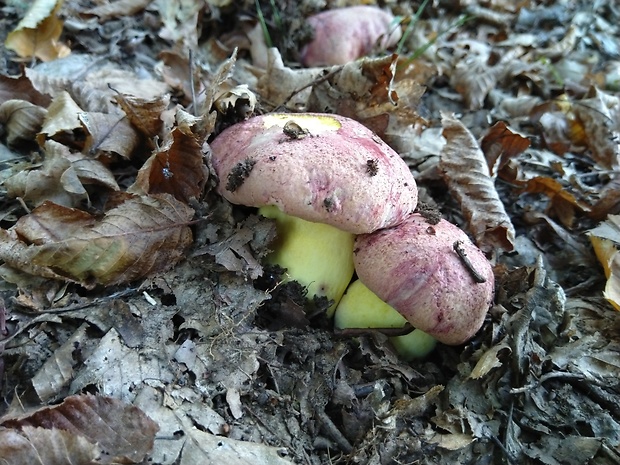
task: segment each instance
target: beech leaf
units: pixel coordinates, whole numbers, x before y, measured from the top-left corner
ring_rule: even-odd
[[[508,251],[514,248],[515,232],[514,227],[495,188],[485,157],[477,142],[469,130],[451,114],[442,113],[443,135],[447,141],[441,153],[440,168],[450,190],[460,204],[464,215],[468,223],[468,228],[473,235],[478,246],[486,252],[498,248]]]
[[[58,41],[62,33],[63,23],[59,18],[58,14],[62,5],[62,0],[36,0],[14,30],[8,34],[5,44],[5,48],[15,51],[21,58],[36,57],[44,61],[49,61],[69,55],[71,51],[68,47]]]
[[[597,257],[603,268],[607,281],[603,295],[616,310],[620,311],[620,215],[609,215],[607,220],[588,232],[589,237]]]
[[[184,250],[192,242],[192,234],[188,224],[194,213],[190,207],[165,194],[155,196],[132,197],[110,210],[100,219],[82,211],[46,202],[26,216],[22,216],[10,231],[0,230],[0,259],[10,266],[34,275],[77,282],[88,288],[98,284],[109,285],[127,282],[170,268],[182,258]]]
[[[3,463],[14,465],[57,465],[97,463],[101,455],[99,447],[91,442],[85,437],[55,428],[50,429],[26,426],[20,430],[0,429],[0,454]]]
[[[136,407],[110,397],[87,395],[68,396],[59,406],[45,407],[18,417],[0,418],[0,425],[24,432],[31,441],[35,430],[41,436],[43,430],[56,431],[56,438],[49,436],[45,439],[51,447],[60,443],[69,452],[73,452],[68,446],[73,446],[72,442],[65,442],[65,438],[82,438],[82,441],[72,439],[82,448],[89,442],[95,445],[104,454],[101,463],[133,463],[141,461],[153,447],[155,434],[159,428],[157,424]],[[64,463],[87,463],[89,462],[44,461],[45,464]],[[5,453],[0,453],[1,457],[6,457]]]
[[[178,200],[185,202],[200,196],[208,177],[208,171],[203,158],[202,146],[193,135],[183,133],[179,128],[175,128],[162,146],[147,160],[139,171],[136,181],[127,191],[134,193],[146,193],[150,194],[167,193],[172,195]]]

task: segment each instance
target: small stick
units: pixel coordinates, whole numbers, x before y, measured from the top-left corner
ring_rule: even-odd
[[[467,255],[467,254],[462,245],[464,241],[458,240],[453,243],[453,248],[469,272],[476,283],[486,283],[486,278],[481,275],[473,266]]]

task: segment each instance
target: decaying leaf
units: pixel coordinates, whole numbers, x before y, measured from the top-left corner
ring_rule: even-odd
[[[22,142],[31,142],[35,140],[35,136],[41,129],[44,120],[48,112],[41,107],[24,100],[8,100],[0,104],[0,123],[4,124],[6,134],[6,138],[8,145],[12,145]]]
[[[596,255],[604,270],[607,281],[603,295],[616,310],[620,311],[620,215],[609,215],[607,220],[595,228],[589,231],[588,234]]]
[[[47,202],[21,218],[11,230],[1,230],[0,257],[8,265],[34,275],[77,282],[86,287],[92,287],[98,284],[109,285],[131,281],[170,268],[183,257],[184,250],[192,242],[192,234],[188,225],[193,215],[193,210],[165,193],[157,196],[131,197],[106,213],[100,220],[84,212]]]
[[[114,2],[103,4],[93,8],[90,8],[82,12],[83,15],[88,16],[97,16],[101,22],[104,22],[117,17],[132,16],[145,8],[154,0],[118,0]]]
[[[87,324],[83,324],[62,346],[55,350],[52,356],[45,362],[43,366],[32,378],[32,386],[41,402],[48,402],[60,393],[62,388],[67,386],[72,380],[74,373],[74,367],[79,363],[74,356],[76,347],[80,347],[86,337]]]
[[[43,145],[47,139],[52,138],[61,139],[61,135],[66,143],[74,143],[74,138],[73,131],[77,129],[81,130],[82,126],[78,116],[83,110],[77,105],[68,92],[62,90],[54,99],[48,108],[47,117],[37,138],[40,145]]]
[[[0,74],[0,104],[8,100],[23,100],[28,101],[43,108],[47,108],[52,99],[49,96],[41,93],[37,90],[29,78],[22,74],[18,77],[11,77]]]
[[[498,248],[508,251],[512,250],[514,245],[515,233],[514,227],[500,199],[496,190],[483,154],[475,139],[465,126],[452,115],[443,113],[442,117],[443,135],[447,141],[441,153],[440,167],[450,190],[459,202],[464,215],[468,222],[468,228],[472,233],[478,246],[483,250],[488,251]]]
[[[591,150],[593,159],[605,169],[618,169],[620,165],[620,98],[615,95],[610,95],[593,87],[586,98],[575,103],[572,108],[575,115],[583,126],[583,132],[587,140],[588,146]]]
[[[524,187],[524,191],[532,193],[543,193],[551,199],[551,207],[564,226],[571,227],[575,216],[575,211],[588,212],[590,208],[565,189],[561,183],[549,177],[544,177],[538,176],[527,181]]]
[[[101,458],[101,451],[99,447],[83,436],[74,434],[58,428],[46,428],[25,426],[20,430],[0,428],[0,455],[7,464],[14,465],[39,465],[82,464],[95,463]],[[6,461],[8,457],[11,461]]]
[[[118,155],[124,158],[130,158],[134,150],[138,145],[140,139],[134,128],[130,125],[128,120],[124,115],[115,113],[113,114],[94,112],[82,112],[77,115],[86,135],[83,151],[92,157],[114,154]]]
[[[198,198],[202,192],[208,177],[208,171],[204,161],[202,146],[192,134],[183,133],[179,128],[175,128],[164,143],[144,164],[138,174],[136,181],[127,191],[134,193],[147,193],[151,194],[166,193],[173,195],[177,200],[186,202],[193,198]]]
[[[44,61],[49,61],[69,55],[71,51],[68,47],[58,41],[63,30],[63,23],[58,16],[63,0],[35,0],[25,16],[13,31],[9,33],[5,42],[6,48],[15,51],[21,58],[36,57]]]
[[[117,102],[123,110],[132,125],[137,128],[139,132],[145,136],[149,141],[155,137],[160,136],[163,128],[163,122],[160,115],[167,109],[170,101],[170,96],[167,94],[162,97],[157,97],[149,100],[132,96],[133,95],[118,94],[115,98]]]
[[[107,167],[97,160],[89,158],[81,154],[72,153],[68,147],[52,140],[48,140],[44,146],[44,160],[40,167],[36,165],[30,169],[24,169],[4,181],[8,197],[20,197],[27,202],[36,206],[48,201],[69,207],[76,206],[78,202],[89,197],[84,184],[97,184],[117,192],[119,188],[113,175]]]
[[[486,133],[480,142],[480,146],[487,160],[490,170],[491,177],[495,178],[504,166],[512,159],[520,154],[530,146],[530,140],[509,128],[504,121],[497,121]]]
[[[0,426],[24,433],[29,439],[33,439],[32,432],[54,431],[59,432],[54,434],[39,436],[48,446],[50,451],[56,449],[72,453],[82,450],[94,450],[86,446],[87,442],[96,445],[96,451],[106,456],[102,463],[133,463],[140,462],[152,448],[158,426],[138,408],[109,397],[88,395],[77,395],[66,398],[60,405],[52,407],[43,407],[35,411],[18,416],[14,415],[0,418]],[[44,464],[69,463],[65,461],[51,462],[43,460]],[[81,440],[68,441],[69,437],[82,438]],[[0,456],[7,457],[4,452]],[[71,463],[86,463],[80,461]],[[63,437],[54,437],[59,434]],[[39,443],[41,447],[45,443]]]

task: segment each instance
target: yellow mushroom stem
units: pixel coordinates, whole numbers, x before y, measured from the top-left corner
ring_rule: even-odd
[[[356,280],[349,286],[336,309],[334,317],[334,323],[337,329],[383,328],[402,328],[407,324],[407,320],[391,306],[383,301],[371,291],[361,282],[361,281]],[[419,329],[415,329],[406,335],[389,337],[389,340],[402,358],[407,361],[422,358],[429,354],[435,347],[436,339]]]
[[[326,224],[311,222],[285,214],[278,208],[274,206],[266,206],[259,209],[260,215],[276,220],[277,237],[272,246],[273,252],[268,255],[267,261],[272,264],[276,264],[287,270],[284,276],[286,281],[295,280],[308,289],[308,297],[317,296],[324,296],[335,303],[328,308],[328,317],[332,316],[354,273],[353,252],[354,235]]]

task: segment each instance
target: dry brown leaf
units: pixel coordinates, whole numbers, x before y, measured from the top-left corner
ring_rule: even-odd
[[[58,16],[63,0],[35,0],[24,17],[13,31],[9,33],[5,42],[5,47],[16,52],[22,58],[36,57],[44,61],[49,61],[68,56],[72,52],[69,48],[58,41],[62,33],[63,23]]]
[[[336,67],[328,71],[333,74],[326,79],[319,81],[313,86],[308,105],[310,111],[325,112],[332,112],[358,120],[371,129],[382,138],[389,126],[392,132],[402,132],[403,128],[414,125],[421,120],[416,111],[419,102],[425,90],[423,78],[430,78],[430,72],[422,72],[418,74],[404,70],[399,72],[399,80],[395,79],[399,62],[397,55],[373,59],[364,59],[349,63],[340,68]],[[414,71],[420,67],[411,67]]]
[[[123,114],[111,114],[95,112],[82,112],[78,114],[78,118],[84,128],[86,135],[83,152],[95,157],[102,155],[116,154],[128,159],[140,142],[140,138],[135,130],[129,123],[128,119]]]
[[[25,100],[42,107],[47,108],[51,101],[50,97],[39,92],[33,85],[30,79],[23,74],[18,77],[11,77],[0,74],[0,103],[14,99],[21,100]]]
[[[611,304],[616,310],[620,311],[620,215],[609,215],[607,220],[588,232],[589,237],[597,257],[604,270],[607,281],[603,295]]]
[[[157,97],[153,99],[145,99],[123,94],[117,94],[115,99],[126,115],[132,125],[143,135],[150,141],[154,138],[160,136],[163,128],[163,122],[160,115],[167,109],[170,101],[170,96],[167,94],[161,97]]]
[[[70,433],[70,436],[83,438],[96,445],[103,455],[101,463],[139,463],[153,447],[155,434],[160,428],[138,408],[110,397],[87,395],[68,396],[59,406],[43,407],[33,412],[7,418],[0,418],[0,425],[20,431],[28,431],[28,427],[33,428]],[[46,464],[57,463],[42,461]],[[54,442],[48,444],[53,447]]]
[[[54,99],[48,108],[47,117],[39,134],[36,139],[42,147],[46,140],[52,138],[70,144],[79,146],[83,144],[76,141],[73,132],[75,130],[82,130],[82,124],[77,116],[84,111],[77,105],[68,92],[62,90]]]
[[[551,203],[550,207],[561,222],[566,227],[571,227],[575,217],[575,210],[582,212],[588,212],[590,208],[565,189],[565,187],[558,181],[549,177],[538,176],[527,180],[523,191],[531,193],[543,193],[551,199]]]
[[[82,14],[86,16],[97,16],[102,23],[111,19],[119,17],[131,16],[145,9],[153,0],[118,0],[113,2],[97,6],[83,11]]]
[[[47,359],[43,365],[32,378],[31,384],[38,397],[39,400],[45,403],[60,395],[62,389],[68,386],[74,376],[74,369],[81,361],[75,357],[76,347],[83,347],[83,343],[87,341],[86,332],[88,328],[88,323],[83,323],[60,347],[56,348],[51,356]]]
[[[37,133],[41,130],[47,111],[41,107],[24,100],[8,100],[0,105],[0,123],[4,125],[7,143],[10,146],[23,142],[33,142]]]
[[[483,154],[474,137],[464,125],[452,115],[443,113],[442,117],[443,135],[447,142],[442,151],[441,155],[440,168],[451,192],[460,204],[462,211],[468,223],[468,228],[473,235],[478,246],[483,250],[488,252],[497,248],[509,251],[514,248],[515,230],[496,190]]]
[[[275,108],[284,107],[292,111],[308,111],[308,102],[312,89],[311,84],[322,75],[323,70],[318,68],[313,68],[293,69],[286,66],[279,52],[275,47],[268,50],[268,57],[267,70],[259,79],[257,83],[257,89],[262,98],[262,101],[271,108]]]
[[[81,154],[73,154],[66,146],[49,139],[44,146],[44,160],[41,166],[28,170],[23,170],[4,181],[8,197],[20,197],[27,202],[36,206],[48,201],[65,206],[75,206],[82,200],[88,197],[84,184],[98,184],[117,192],[119,188],[111,171],[99,161],[87,157]]]
[[[477,110],[483,107],[486,97],[506,71],[505,63],[512,59],[514,53],[508,53],[502,57],[501,61],[492,66],[490,65],[492,48],[488,44],[472,40],[465,43],[455,51],[454,56],[455,65],[450,78],[450,83],[463,98],[467,107],[471,110]]]
[[[55,465],[100,463],[101,452],[99,447],[81,435],[77,435],[57,428],[44,428],[25,426],[20,430],[4,429],[0,428],[0,456],[7,465]]]
[[[587,144],[591,151],[592,159],[605,169],[618,169],[620,165],[620,97],[613,95],[607,94],[593,87],[589,93],[588,97],[575,103],[572,108],[575,115],[583,126],[583,132],[587,140]]]
[[[188,225],[194,213],[191,208],[168,195],[163,194],[156,196],[131,197],[110,210],[100,220],[82,211],[47,202],[19,219],[15,226],[9,230],[0,230],[0,257],[7,265],[34,275],[77,282],[90,289],[97,284],[108,285],[129,282],[170,268],[183,257],[185,249],[192,241],[192,234]]]
[[[490,169],[491,175],[494,179],[506,164],[510,160],[517,156],[530,146],[530,140],[527,138],[515,132],[511,129],[502,121],[497,121],[486,133],[480,142],[480,146],[486,158]]]
[[[165,142],[144,164],[138,173],[135,183],[129,188],[127,192],[152,194],[165,193],[173,195],[176,199],[184,202],[198,198],[201,194],[208,177],[208,172],[203,155],[202,146],[193,135],[183,133],[179,128],[175,128]]]

